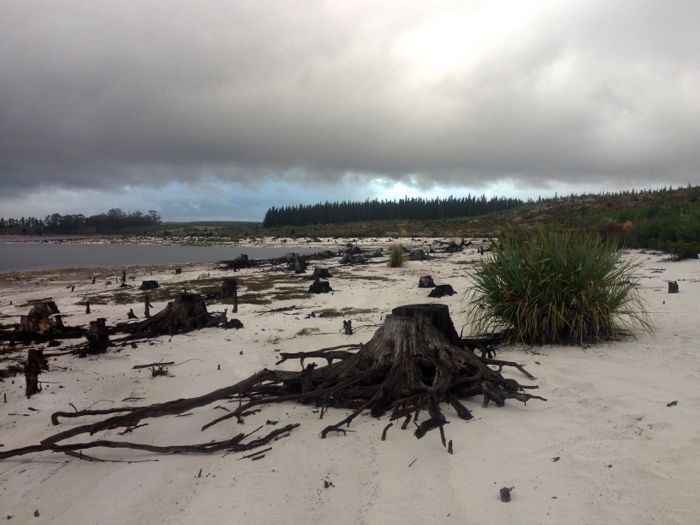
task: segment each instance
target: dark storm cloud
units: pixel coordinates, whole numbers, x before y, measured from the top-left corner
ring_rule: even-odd
[[[213,176],[252,185],[271,179],[331,183],[350,173],[359,178],[381,177],[423,184],[475,186],[504,178],[528,186],[615,180],[617,184],[700,181],[700,34],[694,24],[700,19],[700,4],[694,1],[465,2],[458,7],[452,2],[309,2],[225,1],[53,2],[18,0],[0,4],[0,177],[5,193],[30,192],[41,186],[104,188],[193,180]]]

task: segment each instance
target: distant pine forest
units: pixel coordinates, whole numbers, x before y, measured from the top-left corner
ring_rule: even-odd
[[[272,207],[266,211],[262,227],[299,226],[314,224],[331,224],[381,220],[434,220],[478,216],[492,212],[508,210],[523,205],[524,201],[516,198],[476,196],[469,196],[463,197],[455,197],[427,199],[421,198],[404,198],[396,201],[382,200],[369,200],[358,202],[345,201],[280,207]]]
[[[101,233],[116,232],[121,230],[152,226],[161,224],[160,214],[153,209],[145,213],[140,211],[125,212],[118,208],[113,208],[106,212],[90,216],[86,216],[82,214],[71,214],[63,215],[56,213],[51,214],[42,219],[33,217],[9,218],[0,218],[0,233],[42,234],[47,233],[58,233],[62,234],[79,233]]]

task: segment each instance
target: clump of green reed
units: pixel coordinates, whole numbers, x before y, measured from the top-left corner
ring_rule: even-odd
[[[468,294],[471,324],[477,332],[504,331],[508,341],[529,344],[547,344],[584,343],[616,338],[621,332],[637,328],[651,332],[652,327],[636,284],[639,264],[625,257],[617,246],[595,235],[561,231],[549,227],[529,230],[506,232],[492,254],[476,265],[472,273],[473,283]]]
[[[402,267],[404,260],[403,248],[399,244],[395,244],[391,246],[389,253],[390,257],[389,263],[390,267]]]

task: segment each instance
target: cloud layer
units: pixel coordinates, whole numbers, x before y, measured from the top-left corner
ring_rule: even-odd
[[[192,183],[211,176],[253,188],[276,181],[301,184],[332,184],[348,178],[393,180],[412,185],[477,187],[509,180],[522,187],[546,188],[562,184],[681,184],[700,181],[700,35],[695,24],[700,18],[700,2],[680,0],[670,3],[647,0],[414,2],[402,1],[223,1],[190,2],[171,0],[115,2],[7,0],[0,5],[0,180],[5,195],[27,195],[47,187],[113,190],[126,186],[160,186],[173,181]]]

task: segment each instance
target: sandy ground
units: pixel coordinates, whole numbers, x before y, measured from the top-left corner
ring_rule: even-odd
[[[448,438],[454,441],[454,455],[447,454],[435,432],[417,441],[410,431],[390,430],[386,442],[379,439],[386,422],[366,415],[355,420],[348,436],[317,437],[323,426],[344,416],[344,410],[331,410],[322,421],[312,407],[281,403],[247,419],[244,427],[230,421],[200,433],[200,426],[223,413],[210,405],[188,417],[158,419],[129,435],[130,440],[161,444],[185,444],[225,438],[271,420],[302,423],[289,437],[277,441],[262,460],[251,461],[234,454],[162,456],[126,450],[94,450],[94,455],[106,459],[139,461],[93,463],[49,452],[0,461],[0,519],[9,523],[64,524],[209,523],[430,524],[434,523],[593,524],[700,523],[700,366],[698,310],[700,303],[700,261],[666,262],[661,255],[635,253],[645,266],[640,284],[655,326],[655,333],[615,343],[586,347],[502,348],[498,357],[520,362],[537,377],[541,393],[548,401],[483,408],[478,398],[466,402],[476,419],[460,422],[448,408]],[[341,269],[331,281],[335,293],[260,305],[243,305],[237,316],[246,326],[240,330],[208,329],[83,359],[62,356],[51,360],[44,391],[27,401],[24,396],[23,377],[1,381],[0,444],[5,449],[31,444],[74,423],[50,424],[50,412],[78,407],[106,408],[130,403],[125,398],[142,397],[134,403],[151,403],[200,394],[233,383],[262,368],[274,366],[278,351],[300,351],[368,340],[385,315],[395,306],[429,301],[426,290],[417,288],[418,276],[431,274],[437,283],[450,283],[460,293],[438,301],[448,304],[458,330],[464,322],[466,271],[478,255],[470,248],[462,253],[393,269],[381,264]],[[129,305],[94,305],[89,316],[77,302],[82,294],[105,289],[104,273],[93,287],[86,271],[6,281],[0,287],[0,323],[13,322],[28,300],[52,296],[70,324],[82,324],[99,316],[112,323],[125,320]],[[315,310],[349,307],[367,311],[348,315],[357,329],[352,337],[341,334],[341,318],[305,318]],[[165,282],[224,273],[202,264],[175,275],[164,267],[152,277]],[[151,378],[149,370],[132,370],[132,365],[160,361],[176,361],[168,377]],[[510,504],[499,501],[499,488],[514,487]],[[680,294],[667,295],[666,280],[679,280]],[[267,314],[264,310],[297,304],[297,310]],[[338,259],[329,262],[333,272]]]

